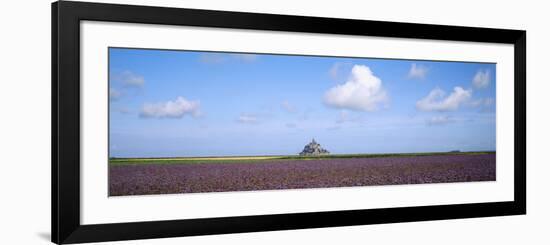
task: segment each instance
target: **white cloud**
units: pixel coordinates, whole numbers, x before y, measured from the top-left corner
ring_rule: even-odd
[[[148,103],[144,104],[140,113],[140,116],[146,118],[182,118],[184,115],[189,114],[195,117],[200,116],[199,106],[200,108],[200,101],[190,101],[180,96],[175,99],[176,100],[158,103]]]
[[[474,87],[478,89],[487,87],[489,85],[490,81],[490,71],[488,70],[479,70],[474,76],[472,80],[472,85],[473,83]]]
[[[456,86],[449,96],[445,97],[446,93],[442,90],[438,88],[434,89],[425,97],[420,100],[416,102],[416,109],[424,111],[450,111],[458,109],[460,105],[466,103],[470,99],[472,94],[471,90],[465,90],[461,87]]]
[[[426,121],[428,125],[444,125],[455,122],[450,116],[435,116],[430,118]]]
[[[258,123],[258,118],[256,116],[248,114],[241,114],[237,119],[237,120],[239,123],[250,124],[254,124]]]
[[[297,108],[291,104],[291,103],[287,101],[283,101],[281,104],[281,107],[286,111],[290,113],[293,113],[297,112]]]
[[[118,90],[114,88],[110,88],[109,91],[109,98],[111,101],[115,101],[119,99],[122,95],[122,93]]]
[[[408,78],[413,79],[423,79],[426,77],[428,70],[428,68],[424,66],[420,65],[415,64],[417,63],[412,63],[408,73]]]
[[[116,101],[123,96],[128,96],[133,94],[131,91],[134,89],[141,89],[145,83],[145,79],[141,76],[134,73],[130,71],[125,71],[121,72],[116,72],[110,73],[109,78],[110,85],[109,92],[109,101]]]
[[[379,105],[387,102],[388,98],[387,94],[382,85],[382,81],[378,77],[374,76],[369,67],[362,65],[354,65],[351,71],[351,74],[347,82],[333,87],[324,94],[324,103],[329,106],[342,109],[347,109],[359,111],[374,111],[378,109]]]
[[[129,87],[141,87],[145,84],[145,79],[141,76],[134,73],[130,71],[124,71],[113,75],[113,80],[120,83],[124,86]]]

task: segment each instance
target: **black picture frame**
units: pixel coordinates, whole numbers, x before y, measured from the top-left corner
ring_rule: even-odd
[[[52,4],[52,158],[51,173],[52,177],[51,222],[52,242],[60,244],[202,235],[342,226],[403,222],[526,214],[526,31],[422,24],[296,16],[156,7],[60,1]],[[515,91],[514,140],[514,201],[464,204],[337,211],[231,217],[85,225],[80,224],[80,32],[80,22],[84,20],[226,28],[312,33],[460,41],[471,42],[514,44],[514,87]]]

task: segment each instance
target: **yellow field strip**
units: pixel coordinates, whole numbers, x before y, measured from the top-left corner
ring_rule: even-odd
[[[237,160],[266,160],[283,158],[280,156],[249,156],[251,157],[245,156],[241,156],[237,157],[196,157],[174,158],[147,158],[125,159],[111,159],[110,161],[114,162],[135,161],[187,161],[206,160],[213,161],[220,160],[218,161]]]

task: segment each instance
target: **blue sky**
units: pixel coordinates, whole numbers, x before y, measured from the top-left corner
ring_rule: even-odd
[[[360,153],[426,152],[460,150],[465,151],[496,150],[496,105],[495,64],[479,63],[304,56],[131,49],[109,48],[109,102],[110,106],[109,131],[110,157],[145,157],[297,154],[313,138],[333,154]]]

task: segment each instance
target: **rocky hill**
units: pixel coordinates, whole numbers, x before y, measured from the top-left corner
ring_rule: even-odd
[[[325,149],[321,147],[321,145],[317,143],[313,138],[312,141],[305,146],[302,152],[299,153],[300,156],[310,156],[323,155],[330,154],[330,152]]]

